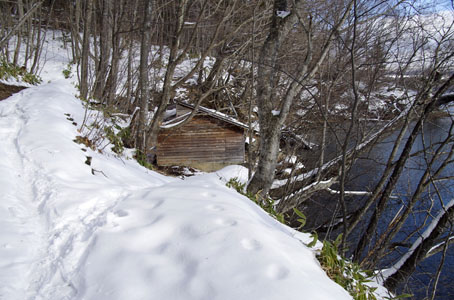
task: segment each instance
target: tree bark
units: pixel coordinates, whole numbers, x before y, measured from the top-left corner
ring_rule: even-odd
[[[273,182],[279,147],[280,132],[289,112],[294,99],[303,85],[313,77],[326,57],[331,46],[333,38],[345,21],[353,5],[353,0],[348,2],[339,20],[331,29],[320,49],[320,55],[313,60],[313,44],[312,17],[304,27],[307,44],[306,55],[295,76],[277,105],[275,99],[279,98],[276,93],[276,85],[279,73],[278,62],[278,55],[283,40],[292,29],[297,22],[303,23],[302,18],[298,15],[297,6],[301,1],[292,1],[294,6],[290,8],[286,0],[275,0],[269,33],[259,55],[257,78],[257,101],[260,131],[259,158],[257,168],[247,187],[248,192],[255,194],[259,193],[265,197],[269,192]],[[278,207],[285,207],[285,203],[279,203]]]
[[[97,63],[93,97],[98,100],[102,100],[106,85],[108,73],[109,73],[109,64],[111,56],[112,42],[112,33],[114,25],[112,19],[112,0],[104,0],[99,2],[102,4],[101,12],[102,10],[102,15],[99,34],[100,40],[100,55],[99,59]]]
[[[247,188],[250,193],[255,194],[259,193],[264,196],[267,195],[272,185],[279,150],[280,128],[279,116],[273,115],[273,100],[275,93],[273,92],[278,74],[277,65],[278,55],[282,42],[285,37],[285,26],[290,23],[289,19],[295,20],[295,13],[289,15],[284,18],[278,16],[278,12],[283,11],[288,11],[287,1],[283,0],[275,0],[271,20],[268,36],[260,50],[258,63],[257,80],[257,88],[256,92],[257,100],[260,130],[259,155],[257,168],[250,181]]]
[[[146,128],[148,112],[148,105],[150,93],[149,92],[148,63],[151,40],[151,28],[152,4],[152,0],[144,0],[143,23],[141,29],[141,34],[142,38],[141,43],[139,72],[139,80],[138,84],[140,92],[140,107],[136,139],[136,147],[145,154],[147,153],[146,144]]]
[[[174,33],[164,80],[163,85],[163,89],[160,101],[151,123],[148,131],[146,144],[148,145],[148,148],[152,148],[156,147],[160,124],[164,113],[170,100],[172,91],[172,82],[175,70],[178,63],[178,51],[180,47],[181,36],[184,24],[184,19],[188,0],[181,0],[178,6],[177,21]]]
[[[18,24],[15,25],[7,34],[7,35],[0,40],[0,48],[2,48],[7,44],[9,40],[16,31],[23,26],[26,21],[32,16],[36,9],[37,9],[41,6],[42,2],[38,2],[19,20]]]
[[[84,28],[82,45],[82,49],[80,65],[81,72],[80,79],[80,94],[82,99],[88,99],[88,89],[89,91],[88,82],[88,76],[89,78],[88,69],[88,62],[90,50],[90,35],[91,25],[93,5],[93,0],[87,0],[86,3]]]

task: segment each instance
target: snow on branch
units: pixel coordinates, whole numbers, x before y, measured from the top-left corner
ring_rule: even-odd
[[[386,124],[379,130],[372,134],[367,138],[363,142],[347,152],[347,158],[354,154],[362,151],[372,144],[387,130],[394,126],[402,119],[407,115],[411,108],[410,106],[409,106],[397,116]],[[305,173],[299,175],[295,178],[292,179],[297,182],[302,182],[314,176],[320,172],[323,172],[332,168],[338,165],[342,160],[342,155],[340,155],[322,165],[321,167],[313,169]],[[273,182],[273,189],[280,188],[285,186],[288,180],[277,180]]]
[[[371,195],[372,194],[371,192],[363,191],[344,191],[345,196],[346,195],[357,196]],[[327,191],[331,194],[340,194],[340,191],[334,190],[330,188],[327,188],[326,191]]]
[[[454,197],[439,213],[432,221],[426,229],[417,239],[412,245],[410,249],[391,267],[383,272],[383,279],[385,280],[391,276],[395,273],[403,266],[406,261],[415,251],[422,242],[429,237],[432,232],[438,225],[441,219],[447,212],[450,208],[454,206]],[[438,245],[429,250],[428,254],[435,249]]]
[[[276,11],[277,18],[278,17],[283,18],[287,17],[290,13],[290,11],[281,11],[280,10]]]
[[[454,244],[454,236],[450,236],[446,241],[446,239],[442,242],[436,245],[429,250],[425,257],[426,258],[427,258],[440,252],[443,251],[444,246],[448,243],[448,246],[452,244]]]

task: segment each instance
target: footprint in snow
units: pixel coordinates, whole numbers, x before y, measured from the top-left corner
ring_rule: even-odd
[[[153,201],[148,208],[151,209],[155,209],[161,206],[165,201],[164,199],[158,199],[154,201]]]
[[[126,211],[121,209],[116,211],[115,210],[114,214],[119,217],[125,217],[129,215],[130,214]]]
[[[214,198],[216,198],[217,195],[215,193],[209,192],[203,192],[201,195],[205,197]]]
[[[155,250],[156,253],[161,255],[166,253],[171,246],[171,243],[165,242],[167,243],[163,243],[157,246]]]
[[[215,221],[216,224],[222,226],[235,226],[237,225],[237,221],[231,219],[217,218]]]
[[[288,276],[289,272],[290,271],[286,268],[280,265],[276,264],[271,264],[267,266],[265,273],[267,277],[273,280],[280,280],[284,279]]]
[[[201,235],[201,233],[194,227],[190,225],[187,225],[182,227],[181,232],[182,235],[187,237],[191,239],[196,239],[200,237]]]
[[[9,212],[12,217],[17,217],[17,210],[13,207],[8,207],[8,210]]]
[[[262,247],[261,243],[254,239],[245,238],[241,240],[241,244],[244,249],[249,250],[258,250],[262,248]]]
[[[205,207],[208,209],[214,211],[224,211],[224,208],[223,207],[219,205],[212,204]]]

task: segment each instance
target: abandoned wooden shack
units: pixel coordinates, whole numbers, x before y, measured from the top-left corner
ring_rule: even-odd
[[[228,116],[213,110],[203,107],[199,107],[196,114],[192,120],[186,124],[173,130],[161,130],[158,137],[158,143],[156,151],[156,160],[158,165],[163,166],[172,166],[177,165],[188,166],[205,171],[214,171],[231,164],[243,164],[245,157],[245,131],[248,127],[244,124]],[[172,126],[184,120],[195,108],[193,105],[182,102],[176,102],[174,106],[167,109],[167,117],[164,121],[164,126]]]

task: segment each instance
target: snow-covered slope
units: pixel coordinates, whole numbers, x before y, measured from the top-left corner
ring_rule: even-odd
[[[70,82],[60,79],[28,89],[0,102],[0,279],[0,299],[110,299],[286,299],[293,298],[316,299],[351,299],[347,292],[329,279],[320,267],[313,252],[302,243],[310,238],[278,223],[249,200],[226,187],[224,178],[237,175],[241,167],[231,167],[221,172],[201,175],[184,180],[166,177],[145,169],[131,160],[120,159],[108,153],[100,154],[89,149],[85,152],[73,140],[78,133],[76,128],[68,118],[68,113],[79,125],[85,112]],[[92,166],[85,164],[86,156],[92,156]],[[102,172],[92,173],[92,168]]]

